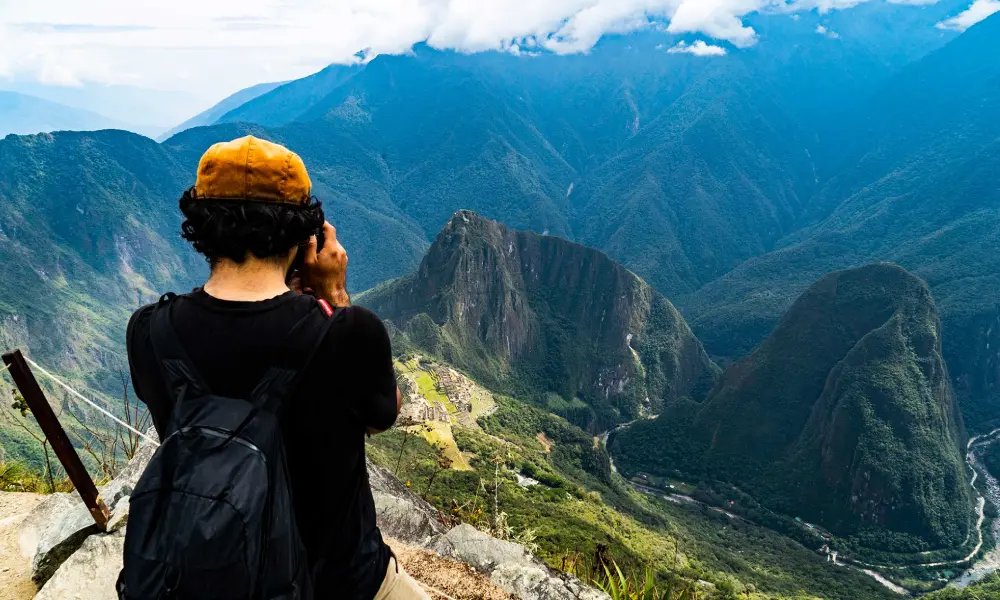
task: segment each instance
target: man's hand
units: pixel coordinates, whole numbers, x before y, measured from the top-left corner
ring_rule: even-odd
[[[346,251],[336,237],[336,228],[327,222],[324,226],[325,243],[323,249],[317,254],[317,236],[312,236],[304,251],[301,279],[302,288],[311,288],[317,297],[324,299],[334,306],[350,306],[349,296],[346,290],[346,271],[348,263],[348,257]]]

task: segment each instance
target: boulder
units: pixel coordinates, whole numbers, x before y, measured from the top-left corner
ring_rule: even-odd
[[[61,565],[82,546],[88,537],[101,532],[79,495],[75,493],[55,493],[45,498],[24,520],[19,539],[19,547],[23,555],[31,561],[32,581],[39,586],[45,584]],[[134,457],[116,478],[99,490],[102,498],[112,513],[113,530],[121,529],[127,521],[128,511],[128,497],[156,450],[156,445],[144,440]],[[146,433],[155,439],[155,430],[151,429]]]
[[[415,494],[387,470],[374,464],[369,460],[367,464],[370,484],[375,504],[378,526],[384,536],[395,539],[412,546],[428,547],[435,538],[445,533],[446,528],[443,524],[443,519],[439,512]]]
[[[130,496],[123,496],[114,509],[107,525],[107,533],[114,533],[125,528],[127,524],[130,504],[129,505]]]
[[[133,459],[117,478],[102,488],[102,497],[113,512],[108,534],[101,533],[77,494],[55,494],[45,499],[25,520],[20,540],[21,551],[32,560],[32,579],[42,588],[35,600],[116,600],[115,583],[122,565],[124,529],[128,516],[129,496],[157,448],[145,441]],[[583,584],[579,580],[552,570],[521,545],[493,538],[466,524],[449,530],[442,515],[408,488],[388,471],[368,461],[367,465],[379,526],[384,536],[412,546],[427,548],[445,556],[467,563],[508,593],[523,600],[608,600],[608,596]]]
[[[93,518],[78,495],[74,493],[56,493],[47,497],[27,516],[22,524],[19,539],[19,547],[23,555],[31,561],[31,577],[34,583],[40,586],[45,583],[65,560],[78,550],[88,537],[100,531]]]
[[[431,548],[439,554],[459,560],[489,575],[494,584],[516,597],[527,600],[608,600],[608,595],[585,585],[574,577],[556,572],[519,544],[494,538],[464,523],[452,529],[435,540]]]
[[[117,600],[115,586],[122,564],[124,537],[122,533],[107,535],[95,535],[87,538],[81,547],[61,565],[35,597],[35,600]]]
[[[100,489],[100,496],[113,513],[116,509],[119,501],[123,498],[131,495],[132,491],[149,463],[158,446],[149,441],[143,439],[131,460],[113,480]],[[153,439],[158,439],[155,429],[151,427],[146,431],[146,435]]]

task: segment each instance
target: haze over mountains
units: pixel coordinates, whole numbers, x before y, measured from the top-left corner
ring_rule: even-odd
[[[665,53],[664,36],[655,31],[608,39],[588,55],[520,57],[496,53],[464,55],[418,47],[410,56],[380,56],[363,66],[336,67],[278,87],[222,114],[219,124],[184,131],[159,145],[117,133],[92,134],[98,149],[127,145],[133,153],[120,156],[125,176],[162,182],[161,201],[143,208],[157,219],[175,219],[171,197],[190,183],[197,158],[211,143],[250,132],[288,145],[303,155],[322,198],[352,253],[351,287],[361,290],[414,270],[429,242],[457,210],[466,208],[510,226],[566,237],[602,250],[631,268],[690,315],[693,328],[714,356],[736,358],[751,351],[804,286],[830,270],[874,260],[895,260],[927,279],[938,298],[945,324],[946,352],[973,429],[1000,414],[980,401],[994,391],[986,333],[997,290],[991,272],[989,216],[995,191],[990,167],[996,63],[998,17],[989,18],[960,36],[932,28],[956,2],[909,10],[893,5],[863,7],[874,18],[908,19],[922,23],[886,40],[869,24],[837,39],[815,33],[818,22],[848,30],[842,15],[758,18],[762,41],[753,49],[710,58]],[[101,179],[100,163],[88,167],[89,177],[60,191],[64,197],[95,196],[87,181]],[[57,135],[48,142],[4,142],[25,149],[79,139]],[[954,264],[961,276],[934,276],[931,270]],[[832,89],[840,91],[833,101],[809,103]],[[906,98],[923,90],[922,101],[907,108]],[[126,178],[121,194],[106,198],[112,204],[125,202]],[[857,221],[867,215],[883,220],[881,227]],[[30,196],[41,192],[28,186],[19,192]]]
[[[126,125],[94,112],[63,105],[15,92],[0,91],[0,138],[9,134],[30,134],[60,130],[89,130],[125,128]]]
[[[594,436],[634,420],[611,444],[624,472],[723,483],[726,493],[751,494],[765,509],[813,520],[854,546],[886,553],[963,552],[974,542],[973,499],[962,458],[968,436],[1000,423],[1000,65],[1000,13],[961,33],[933,27],[968,3],[947,0],[919,7],[874,1],[844,12],[753,16],[760,43],[745,49],[722,43],[712,57],[676,51],[695,40],[654,29],[605,39],[586,55],[460,54],[419,45],[409,55],[383,55],[355,66],[334,65],[300,80],[249,87],[180,125],[161,143],[125,131],[63,132],[0,139],[0,333],[4,348],[21,347],[65,375],[111,391],[129,312],[168,290],[185,292],[208,271],[179,235],[178,197],[193,181],[198,158],[212,143],[251,134],[285,144],[303,156],[328,216],[350,254],[349,288],[389,322],[396,346],[454,366],[493,391],[533,404],[531,419],[555,419],[601,472],[588,474],[611,486],[611,461]],[[503,419],[521,424],[512,400]],[[56,108],[38,103],[50,125]]]

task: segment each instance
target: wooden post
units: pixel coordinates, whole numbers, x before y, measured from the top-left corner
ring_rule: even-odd
[[[23,397],[56,455],[95,521],[102,530],[106,530],[110,515],[107,507],[99,496],[99,492],[62,426],[58,420],[23,356],[19,349],[3,354],[2,357]]]

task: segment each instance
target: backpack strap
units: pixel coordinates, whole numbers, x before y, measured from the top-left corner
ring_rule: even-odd
[[[150,320],[150,334],[154,353],[159,363],[162,376],[175,408],[186,399],[207,395],[211,392],[197,371],[179,340],[172,322],[172,309],[176,294],[168,293],[162,296],[153,310]]]
[[[291,328],[288,334],[278,347],[277,362],[268,369],[251,394],[250,401],[257,409],[272,413],[276,413],[291,395],[325,339],[330,328],[343,312],[342,308],[332,309],[324,300],[319,300],[316,307]]]

